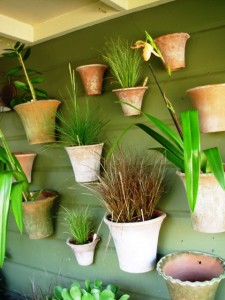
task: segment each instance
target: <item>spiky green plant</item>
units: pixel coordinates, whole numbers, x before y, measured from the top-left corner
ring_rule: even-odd
[[[58,122],[56,122],[56,135],[63,146],[75,146],[88,145],[95,144],[98,140],[102,131],[103,127],[106,125],[106,121],[98,118],[98,113],[94,113],[90,111],[88,102],[86,100],[86,104],[83,109],[79,105],[77,97],[76,89],[75,72],[71,69],[71,65],[69,63],[69,70],[70,88],[67,87],[68,101],[64,98],[65,109],[65,113],[61,110],[56,113],[56,118]]]
[[[67,227],[69,233],[72,237],[75,243],[78,244],[83,244],[87,243],[90,237],[94,230],[94,227],[91,215],[91,213],[88,207],[84,208],[82,208],[74,210],[70,210],[66,208],[64,208],[65,212],[65,224]]]
[[[111,73],[115,78],[117,83],[123,88],[135,87],[137,85],[140,78],[141,66],[142,62],[141,58],[137,52],[131,50],[131,44],[126,40],[118,37],[116,38],[112,38],[107,41],[102,52],[102,57],[105,62],[110,68]]]

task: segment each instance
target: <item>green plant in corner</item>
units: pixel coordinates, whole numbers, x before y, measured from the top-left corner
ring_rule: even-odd
[[[38,196],[40,192],[31,194],[29,190],[30,185],[24,172],[20,164],[16,158],[12,153],[4,136],[0,129],[0,139],[2,142],[3,146],[0,146],[0,267],[2,267],[4,262],[5,257],[6,245],[7,231],[8,217],[10,209],[11,208],[15,220],[18,228],[21,233],[23,229],[22,208],[22,201],[32,201]]]
[[[40,76],[40,72],[33,69],[26,68],[25,62],[29,57],[31,53],[31,48],[26,46],[18,41],[13,47],[14,48],[4,49],[8,52],[2,52],[2,56],[11,58],[15,58],[19,61],[19,66],[17,66],[12,69],[5,74],[6,77],[10,76],[10,77],[14,76],[21,77],[25,77],[25,82],[18,80],[14,80],[14,84],[16,87],[24,92],[21,96],[14,98],[11,102],[11,106],[15,106],[15,105],[29,101],[37,101],[37,98],[40,97],[43,99],[47,99],[48,97],[47,93],[41,89],[34,87],[34,84],[40,83],[44,81],[44,77]],[[22,73],[24,75],[21,75],[21,71]]]
[[[103,128],[107,122],[101,119],[99,119],[98,114],[94,114],[90,111],[89,106],[87,101],[85,106],[83,110],[78,103],[76,89],[75,72],[71,70],[71,66],[69,63],[69,69],[70,87],[66,89],[69,97],[68,101],[64,100],[66,110],[64,112],[61,110],[56,113],[56,117],[58,121],[55,126],[56,130],[56,134],[62,146],[75,146],[90,145],[95,144],[98,140]]]
[[[181,128],[174,109],[171,102],[167,99],[158,82],[150,64],[149,66],[155,79],[164,101],[171,116],[177,131],[172,129],[166,124],[160,120],[142,111],[141,112],[144,117],[159,130],[159,132],[155,131],[151,127],[141,123],[133,124],[141,129],[148,135],[157,141],[162,146],[154,148],[155,149],[163,154],[169,161],[181,171],[185,173],[185,177],[187,194],[190,209],[194,213],[197,199],[199,184],[199,177],[200,173],[208,173],[212,172],[223,189],[225,189],[225,181],[223,165],[219,149],[215,147],[203,150],[201,148],[199,121],[198,112],[195,110],[186,111],[181,113]],[[152,49],[157,52],[158,50],[153,40],[149,34],[146,32],[146,41],[137,41],[133,48],[144,48],[145,51],[152,51]],[[130,125],[123,131],[114,144],[108,154],[109,156],[124,135],[133,125]],[[132,106],[131,104],[124,102],[124,104]],[[159,52],[159,57],[162,58]]]
[[[102,281],[97,279],[92,284],[89,280],[85,280],[85,286],[83,289],[80,285],[79,282],[75,282],[71,284],[70,288],[64,288],[58,285],[54,287],[54,291],[53,292],[54,296],[53,297],[49,296],[46,297],[46,300],[115,300],[113,299],[121,300],[125,300],[129,299],[130,296],[126,294],[120,296],[119,289],[119,287],[111,284],[108,284],[104,289]]]

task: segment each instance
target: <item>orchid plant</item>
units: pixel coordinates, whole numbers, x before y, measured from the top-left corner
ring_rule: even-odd
[[[167,159],[181,171],[185,173],[187,197],[191,211],[194,212],[197,199],[199,184],[199,177],[200,173],[207,173],[212,172],[223,189],[225,189],[225,181],[224,170],[220,152],[217,147],[209,148],[211,149],[201,150],[200,135],[198,111],[194,110],[185,111],[181,113],[181,127],[172,104],[167,98],[162,90],[158,81],[150,64],[149,65],[150,69],[156,82],[177,130],[178,131],[172,129],[166,124],[160,120],[142,111],[141,112],[144,117],[151,123],[155,125],[159,132],[155,131],[151,127],[141,123],[134,124],[158,142],[162,146],[153,148],[163,154]],[[132,48],[143,48],[143,57],[145,61],[149,60],[152,53],[163,61],[162,55],[150,35],[146,31],[146,41],[137,41]],[[126,133],[133,125],[130,125],[122,132],[112,147],[108,154],[109,157],[115,147]],[[135,107],[125,101],[124,103],[135,108]],[[170,71],[168,67],[168,73],[170,76]]]

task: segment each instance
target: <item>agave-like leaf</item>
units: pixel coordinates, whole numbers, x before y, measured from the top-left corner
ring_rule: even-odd
[[[205,150],[204,151],[204,152],[207,158],[207,160],[209,164],[212,171],[212,172],[223,189],[225,189],[225,182],[224,169],[222,161],[220,152],[218,148],[216,147]]]
[[[73,299],[70,294],[70,292],[67,288],[63,288],[61,293],[63,300],[73,300]]]
[[[12,172],[1,172],[0,175],[0,187],[1,185],[0,194],[0,267],[2,267],[4,262],[5,257],[6,245],[7,225],[8,216],[9,210],[10,198],[13,176]]]
[[[61,297],[62,289],[64,289],[60,286],[58,285],[54,287],[54,297],[55,295],[56,299],[61,300],[63,300],[62,295]]]
[[[86,294],[82,296],[82,300],[94,300],[94,297],[89,293]]]
[[[108,290],[103,290],[100,295],[100,300],[113,300],[115,299],[115,295],[112,291]]]
[[[130,298],[131,297],[127,294],[122,295],[119,299],[120,300],[126,300]]]
[[[190,208],[192,212],[194,211],[197,199],[199,183],[200,165],[201,160],[200,149],[200,136],[199,123],[198,112],[194,110],[181,113],[181,117],[183,133],[184,151],[184,158],[185,174],[186,186],[187,196]]]
[[[74,285],[70,288],[70,294],[73,300],[81,300],[82,293],[81,292],[79,287]]]

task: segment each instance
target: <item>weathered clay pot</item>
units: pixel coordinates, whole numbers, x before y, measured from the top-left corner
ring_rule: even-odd
[[[90,182],[97,181],[99,177],[100,174],[101,156],[103,148],[103,143],[99,144],[82,146],[66,147],[65,148],[69,156],[73,169],[75,177],[76,182]]]
[[[166,215],[163,211],[155,210],[153,219],[146,221],[142,222],[126,223],[119,223],[113,222],[109,220],[109,216],[105,216],[104,221],[108,226],[114,242],[119,262],[120,269],[127,272],[132,273],[142,273],[150,271],[155,267],[157,249],[159,232],[163,221]]]
[[[154,41],[160,50],[164,59],[166,67],[167,66],[169,66],[171,71],[174,71],[185,67],[185,50],[186,42],[190,37],[190,35],[186,33],[172,33],[174,34],[170,34],[164,35],[154,39]]]
[[[102,85],[104,74],[108,67],[106,65],[98,64],[92,64],[88,65],[85,65],[77,67],[76,70],[79,74],[82,80],[86,95],[98,95],[102,93]]]
[[[196,87],[191,89],[187,90],[188,96],[190,97],[193,107],[199,111],[200,123],[200,129],[202,133],[214,132],[225,131],[225,117],[224,119],[225,113],[225,83],[221,84],[216,84]]]
[[[225,231],[225,191],[221,187],[216,179],[213,174],[200,174],[199,183],[199,188],[196,205],[194,211],[191,215],[192,225],[194,229],[199,232],[212,233],[217,233]],[[182,181],[185,187],[185,174],[180,172],[176,172]]]
[[[74,243],[72,238],[68,238],[66,242],[68,246],[70,246],[77,260],[78,264],[83,266],[87,266],[92,264],[94,259],[94,254],[97,243],[100,241],[100,238],[97,236],[94,241],[91,242],[86,244],[80,245],[78,245]]]
[[[28,102],[21,104],[15,106],[14,108],[20,117],[24,127],[26,133],[27,139],[30,144],[36,144],[54,142],[55,140],[55,117],[57,109],[61,101],[56,100],[52,100],[41,100]]]
[[[16,157],[20,164],[28,180],[28,182],[31,182],[32,171],[33,163],[37,155],[37,153],[31,152],[13,152],[14,156]]]
[[[225,276],[225,263],[223,259],[210,254],[198,252],[188,251],[186,252],[180,252],[169,254],[160,259],[157,265],[158,274],[163,277],[167,285],[170,296],[172,300],[213,300],[220,282]]]
[[[127,102],[137,108],[138,108],[138,110],[130,106],[123,103],[121,103],[122,109],[124,113],[125,116],[129,116],[138,115],[140,114],[140,111],[139,111],[141,108],[144,95],[144,94],[148,88],[149,87],[143,86],[145,87],[140,86],[142,87],[136,87],[119,89],[115,89],[112,91],[116,94],[120,101],[125,102]]]
[[[40,239],[45,238],[52,235],[53,231],[52,214],[52,208],[55,198],[59,195],[55,192],[49,191],[43,191],[36,200],[27,202],[23,202],[22,206],[23,212],[23,220],[26,231],[30,239]]]

